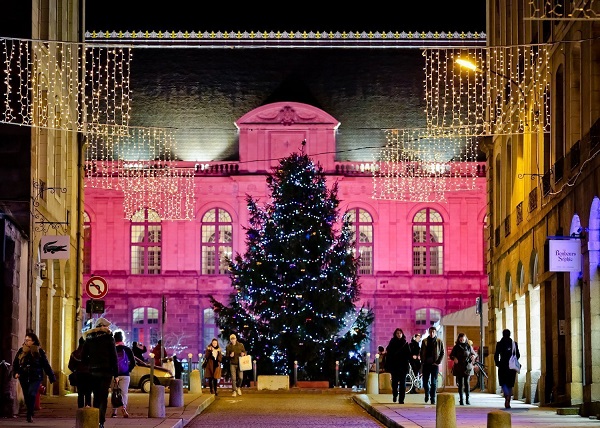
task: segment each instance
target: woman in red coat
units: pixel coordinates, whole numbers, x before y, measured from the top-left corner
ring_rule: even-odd
[[[222,351],[216,338],[213,338],[210,345],[209,344],[205,351],[203,366],[204,372],[204,377],[209,380],[210,392],[212,394],[218,395],[217,385],[221,377],[221,373]]]

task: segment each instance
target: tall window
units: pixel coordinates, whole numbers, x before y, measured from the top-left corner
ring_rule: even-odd
[[[82,213],[84,217],[83,234],[83,274],[91,274],[91,223],[90,218],[87,212]]]
[[[232,220],[230,214],[226,211],[219,208],[209,210],[205,213],[202,219],[201,234],[202,274],[226,274],[228,270],[227,258],[230,258],[232,254]]]
[[[426,208],[419,211],[413,218],[413,274],[418,275],[439,275],[443,274],[443,221],[441,215],[435,210],[430,208]]]
[[[364,275],[369,275],[373,274],[373,222],[372,217],[366,210],[359,208],[352,208],[345,215],[347,220],[351,221],[354,228],[354,236],[356,243],[356,251],[358,252],[359,260],[359,274]]]
[[[216,324],[214,309],[204,309],[203,314],[203,338],[202,343],[206,346],[210,343],[213,338],[217,338],[221,344],[219,337],[220,330]]]
[[[132,322],[133,332],[131,341],[134,341],[145,344],[149,352],[152,345],[156,344],[160,338],[159,319],[159,312],[157,308],[147,307],[141,307],[133,309],[133,318]]]
[[[161,220],[157,212],[150,209],[145,209],[139,211],[132,216],[131,223],[131,274],[161,274]]]
[[[417,326],[422,326],[426,329],[432,326],[441,319],[441,311],[436,309],[428,308],[423,308],[417,310],[415,314],[415,322]]]

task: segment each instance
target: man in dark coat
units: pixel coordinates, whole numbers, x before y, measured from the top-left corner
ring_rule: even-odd
[[[114,338],[109,328],[111,323],[104,318],[99,318],[96,322],[94,329],[88,330],[85,334],[85,341],[83,351],[83,362],[89,366],[91,378],[91,387],[93,394],[93,407],[99,408],[99,428],[104,428],[104,424],[106,416],[108,393],[113,377],[118,381],[118,368],[116,347]]]
[[[386,349],[386,371],[391,373],[392,381],[393,403],[397,400],[399,404],[404,404],[406,389],[406,376],[409,370],[410,350],[402,329],[397,328]]]
[[[430,335],[422,341],[421,346],[422,378],[426,404],[431,397],[431,404],[435,404],[437,387],[437,380],[439,372],[439,367],[445,354],[444,345],[441,339],[437,338],[437,331],[435,327],[430,327],[428,331]]]

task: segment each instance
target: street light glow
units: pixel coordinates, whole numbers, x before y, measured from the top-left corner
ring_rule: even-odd
[[[462,67],[467,68],[471,70],[476,71],[478,70],[477,66],[471,61],[466,59],[460,58],[458,58],[454,61],[457,63]]]

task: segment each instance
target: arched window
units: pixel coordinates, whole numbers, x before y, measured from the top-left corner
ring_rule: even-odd
[[[373,275],[373,222],[372,217],[366,210],[359,208],[354,208],[347,211],[345,215],[346,219],[351,222],[354,229],[354,234],[356,249],[359,259],[359,269],[358,273],[361,275]]]
[[[91,223],[90,218],[87,212],[82,213],[84,217],[83,219],[84,223],[83,228],[83,274],[91,274],[91,256],[92,258],[91,250],[92,252],[91,243]]]
[[[416,311],[415,316],[415,323],[417,326],[421,326],[426,329],[432,326],[441,319],[441,311],[437,309],[429,308],[421,308]]]
[[[160,338],[159,319],[159,313],[157,308],[147,307],[140,307],[133,310],[133,319],[132,321],[133,333],[131,341],[135,341],[144,344],[148,348],[148,352],[150,352],[151,344],[156,344]]]
[[[231,216],[227,211],[219,208],[215,208],[206,212],[202,218],[201,235],[202,274],[226,274],[228,271],[228,266],[227,259],[232,257],[232,228],[233,228]]]
[[[161,274],[161,236],[162,232],[161,227],[161,219],[157,212],[147,208],[137,212],[132,216],[131,223],[131,274]]]
[[[443,275],[443,221],[441,215],[435,210],[431,208],[424,208],[417,213],[413,219],[413,274],[418,275]]]

